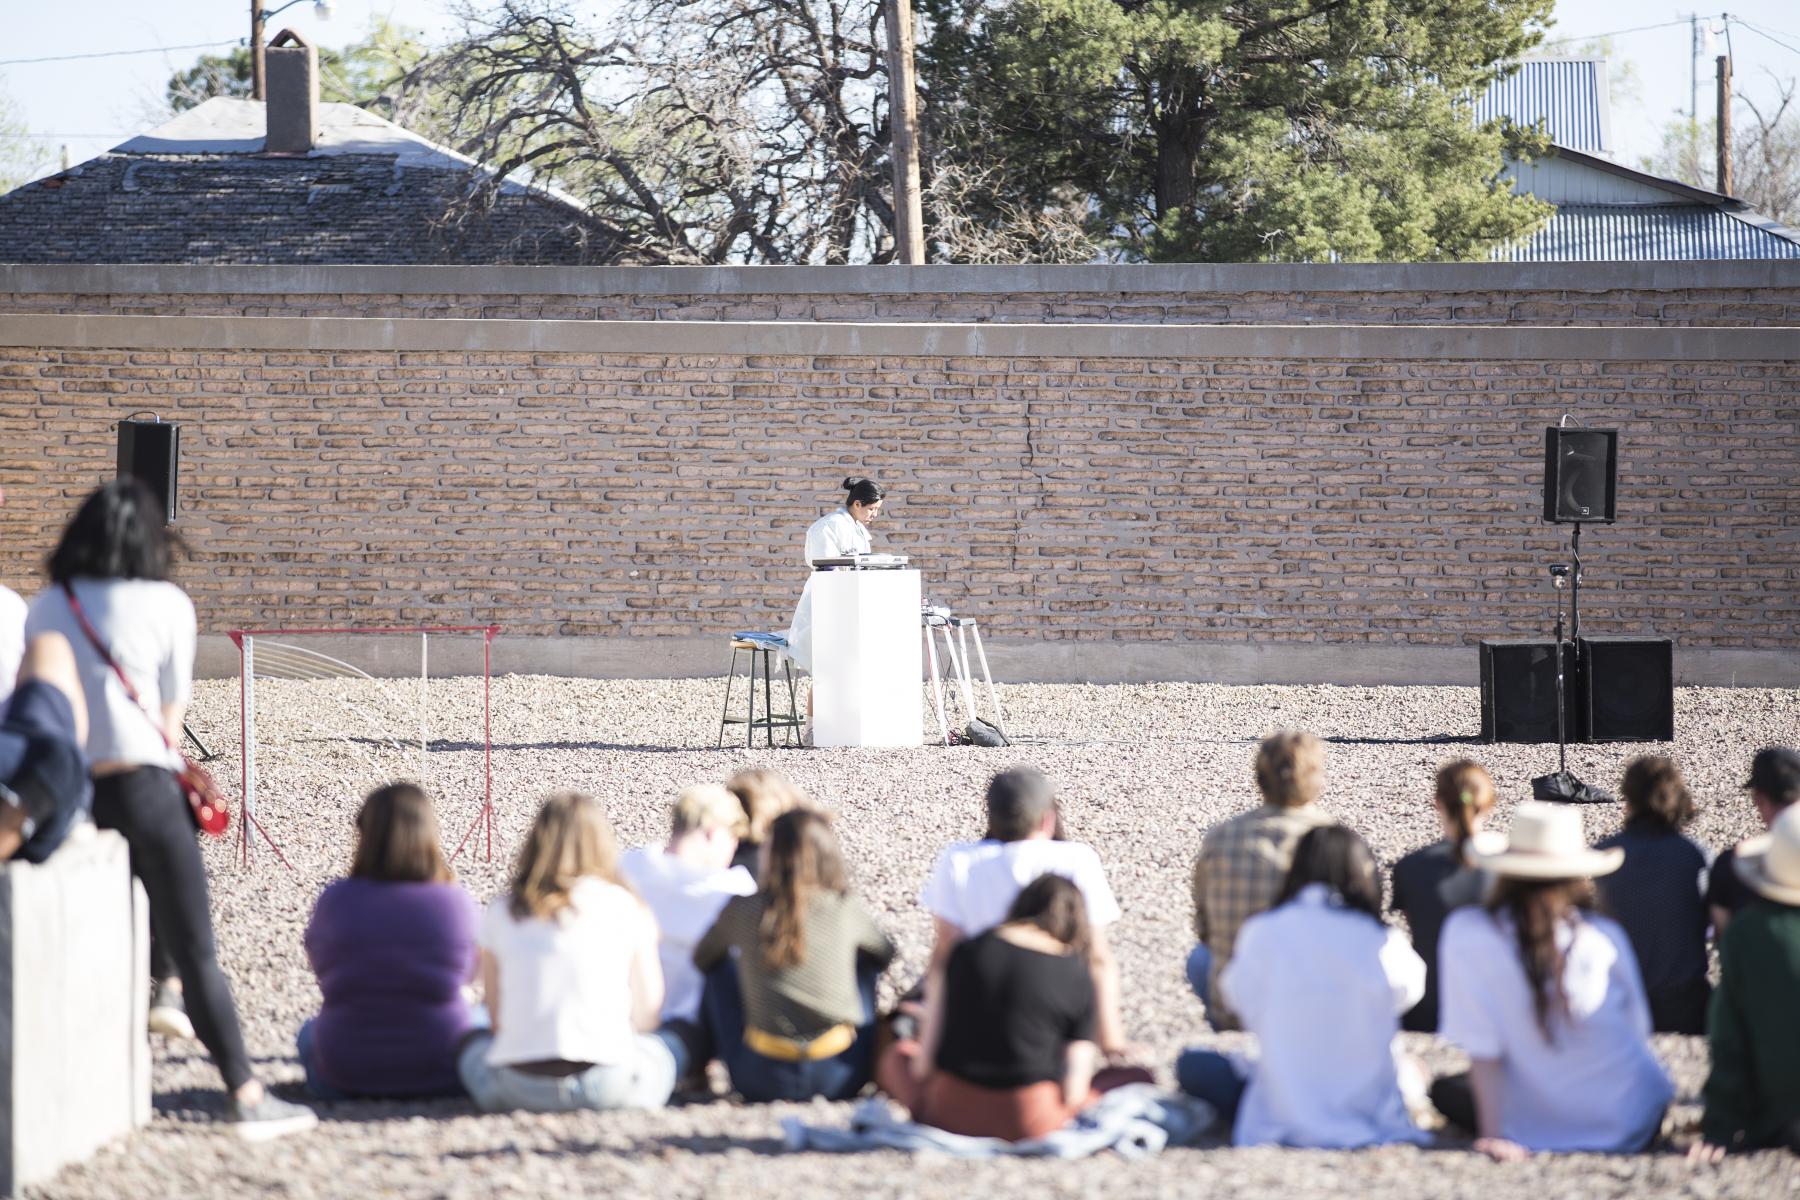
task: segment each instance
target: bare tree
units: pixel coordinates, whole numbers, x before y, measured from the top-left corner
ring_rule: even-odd
[[[1800,105],[1795,104],[1800,83],[1771,75],[1775,96],[1760,103],[1745,93],[1737,93],[1733,99],[1750,114],[1751,121],[1734,121],[1732,155],[1736,195],[1764,216],[1786,223],[1800,221]],[[1715,122],[1679,121],[1665,128],[1661,150],[1643,163],[1649,171],[1709,189],[1714,188]]]

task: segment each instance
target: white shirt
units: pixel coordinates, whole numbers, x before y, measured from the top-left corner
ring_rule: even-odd
[[[989,840],[953,844],[940,853],[921,896],[921,905],[971,938],[1004,922],[1011,905],[1023,888],[1044,874],[1058,874],[1075,882],[1086,900],[1091,924],[1100,929],[1119,919],[1122,910],[1108,884],[1097,853],[1087,844],[1039,838],[1008,842]]]
[[[90,761],[131,763],[180,769],[179,754],[168,748],[159,732],[164,704],[183,704],[189,701],[196,640],[196,614],[190,598],[174,583],[147,580],[77,579],[73,587],[87,617],[129,679],[152,716],[135,704],[77,623],[60,586],[49,587],[32,599],[25,627],[28,638],[50,631],[61,632],[71,644],[88,709],[89,727],[86,749]]]
[[[714,870],[693,866],[667,852],[661,844],[631,850],[621,858],[621,871],[654,915],[660,932],[658,952],[664,978],[665,996],[661,1011],[662,1019],[696,1020],[699,1012],[704,979],[692,961],[693,948],[711,927],[730,897],[754,895],[758,884],[742,866]]]
[[[787,635],[789,646],[788,655],[798,667],[808,670],[812,669],[811,566],[816,559],[867,554],[872,546],[868,528],[852,517],[846,508],[840,508],[814,521],[807,531],[803,556],[809,574]]]
[[[1464,1049],[1473,1058],[1501,1060],[1500,1135],[1533,1150],[1631,1152],[1643,1149],[1655,1134],[1674,1090],[1647,1041],[1652,1025],[1635,957],[1623,929],[1607,917],[1590,914],[1564,924],[1556,937],[1566,959],[1562,981],[1571,1015],[1552,1017],[1554,1041],[1546,1040],[1537,1022],[1511,919],[1479,908],[1462,908],[1448,917],[1440,939],[1441,1036]]]
[[[27,606],[19,594],[4,586],[0,586],[0,706],[4,705],[14,689],[25,648],[25,629]]]
[[[1310,884],[1290,902],[1247,919],[1239,932],[1233,954],[1218,979],[1223,998],[1258,1038],[1261,1056],[1251,1071],[1234,1127],[1233,1144],[1343,1149],[1401,1141],[1425,1142],[1431,1138],[1411,1122],[1398,1082],[1394,1048],[1400,1017],[1425,993],[1426,967],[1403,933],[1364,913],[1342,906],[1323,884]]]
[[[627,889],[596,879],[585,879],[573,888],[570,906],[550,919],[515,919],[506,893],[494,899],[486,910],[478,942],[496,961],[499,987],[499,1032],[489,1051],[489,1063],[497,1065],[550,1060],[612,1064],[629,1061],[634,1045],[630,972],[633,957],[638,951],[654,952],[656,925],[647,908]]]

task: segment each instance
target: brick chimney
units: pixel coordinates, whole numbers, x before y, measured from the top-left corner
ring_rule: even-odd
[[[283,30],[269,44],[265,52],[267,130],[264,153],[302,155],[312,151],[317,141],[319,93],[316,49],[293,30]]]

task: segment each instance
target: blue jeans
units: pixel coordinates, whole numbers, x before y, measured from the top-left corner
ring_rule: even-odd
[[[520,1110],[534,1112],[659,1108],[666,1105],[676,1081],[676,1061],[664,1040],[652,1034],[639,1034],[633,1039],[631,1056],[622,1063],[594,1065],[570,1075],[540,1075],[487,1061],[494,1035],[483,1030],[468,1038],[458,1058],[458,1074],[478,1107],[489,1112]]]
[[[736,963],[728,957],[707,973],[701,1013],[736,1092],[748,1101],[806,1100],[815,1097],[838,1100],[854,1097],[871,1078],[875,1020],[875,985],[880,971],[858,964],[857,981],[865,1016],[850,1047],[838,1055],[814,1061],[791,1062],[759,1055],[744,1044],[745,1017]]]
[[[1234,1122],[1236,1112],[1247,1084],[1227,1056],[1211,1050],[1187,1049],[1178,1056],[1175,1066],[1176,1079],[1181,1090],[1212,1105],[1218,1113],[1220,1124],[1229,1130]]]
[[[309,1019],[301,1025],[296,1037],[297,1056],[304,1071],[306,1089],[314,1097],[322,1101],[334,1102],[352,1099],[352,1095],[326,1082],[320,1074],[313,1051],[313,1030],[316,1019]]]
[[[1186,964],[1186,974],[1190,988],[1208,1010],[1212,1008],[1211,983],[1211,971],[1214,959],[1211,950],[1203,943],[1197,943],[1191,951]]]

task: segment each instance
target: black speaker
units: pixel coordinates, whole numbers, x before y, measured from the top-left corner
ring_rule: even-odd
[[[178,499],[179,427],[172,423],[128,419],[118,423],[117,477],[134,477],[143,482],[160,501],[165,511],[165,524],[171,524],[176,520]]]
[[[1546,429],[1543,520],[1561,523],[1610,523],[1615,521],[1617,431],[1553,426]]]
[[[1485,641],[1480,643],[1481,737],[1484,742],[1543,743],[1558,739],[1556,693],[1556,643],[1552,640],[1537,641]],[[1576,661],[1573,644],[1564,643],[1565,737],[1570,742],[1578,740]]]
[[[1663,638],[1620,636],[1580,639],[1583,667],[1582,740],[1596,742],[1629,741],[1673,741],[1674,725],[1672,641]]]

